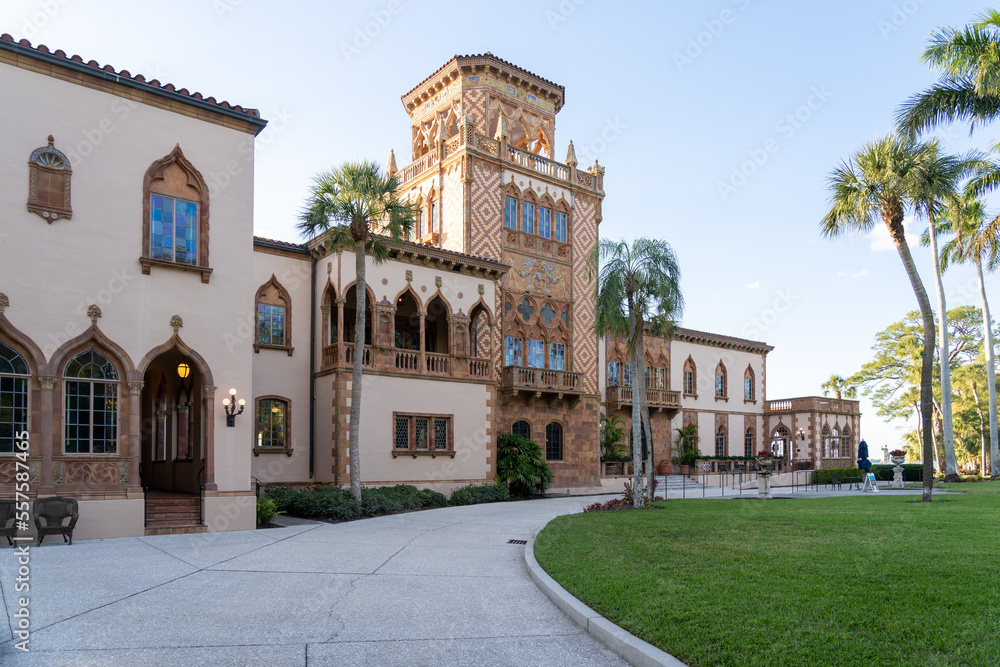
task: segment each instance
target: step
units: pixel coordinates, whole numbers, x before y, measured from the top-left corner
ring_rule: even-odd
[[[181,525],[152,525],[146,526],[144,533],[146,536],[157,535],[184,534],[201,533],[207,532],[206,524],[183,524]]]

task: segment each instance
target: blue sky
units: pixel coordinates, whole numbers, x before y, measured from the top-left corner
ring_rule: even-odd
[[[896,106],[936,78],[918,59],[929,33],[937,27],[969,23],[986,5],[960,0],[850,0],[834,3],[727,0],[695,3],[576,0],[495,3],[384,1],[323,2],[244,0],[178,0],[158,4],[96,0],[5,0],[0,7],[0,31],[217,97],[259,109],[271,125],[257,140],[255,227],[259,235],[297,241],[294,224],[313,174],[348,159],[371,158],[384,162],[394,147],[400,167],[409,161],[409,123],[399,97],[455,54],[490,52],[566,87],[566,105],[557,118],[556,157],[561,161],[572,138],[582,163],[598,158],[606,168],[603,236],[668,239],[679,255],[687,304],[683,326],[766,341],[777,348],[768,356],[767,398],[820,394],[820,384],[832,374],[851,375],[870,357],[875,333],[917,306],[898,257],[886,234],[832,241],[821,238],[817,226],[827,207],[826,178],[831,169],[866,142],[890,131]],[[958,269],[944,276],[949,308],[979,302],[973,273]],[[897,438],[894,426],[881,423],[865,400],[862,433],[876,451]],[[969,139],[966,126],[943,132],[944,146],[957,151],[995,141],[992,127]],[[918,248],[914,253],[929,293],[933,292],[930,253]],[[997,280],[989,278],[988,295],[997,298]]]

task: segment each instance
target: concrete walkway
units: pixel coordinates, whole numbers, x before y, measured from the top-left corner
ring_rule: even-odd
[[[30,551],[31,654],[14,650],[9,624],[0,626],[0,665],[501,665],[621,665],[625,664],[555,607],[529,578],[522,545],[508,544],[509,539],[528,540],[555,516],[578,511],[595,498],[574,497],[440,509],[339,524],[299,524],[277,529],[236,532],[76,541],[70,548],[55,539]],[[18,593],[14,591],[17,563],[12,548],[0,548],[0,583],[8,620],[16,610]]]

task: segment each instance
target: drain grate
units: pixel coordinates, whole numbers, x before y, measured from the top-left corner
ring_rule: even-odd
[[[522,545],[526,545],[528,541],[524,540],[514,539],[510,539],[509,541],[508,539],[508,544]]]

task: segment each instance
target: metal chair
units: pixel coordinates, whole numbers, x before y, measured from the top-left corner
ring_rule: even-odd
[[[72,533],[79,517],[77,500],[71,498],[57,497],[37,498],[33,503],[33,514],[37,532],[37,546],[40,546],[45,536],[55,534],[62,535],[65,541],[72,545]],[[68,518],[69,524],[62,523]]]
[[[842,484],[841,479],[839,475],[831,475],[831,491],[833,488],[842,489]]]
[[[16,501],[9,499],[0,499],[0,535],[7,538],[9,545],[13,545],[12,538],[16,536],[17,531],[15,522],[16,514]]]

